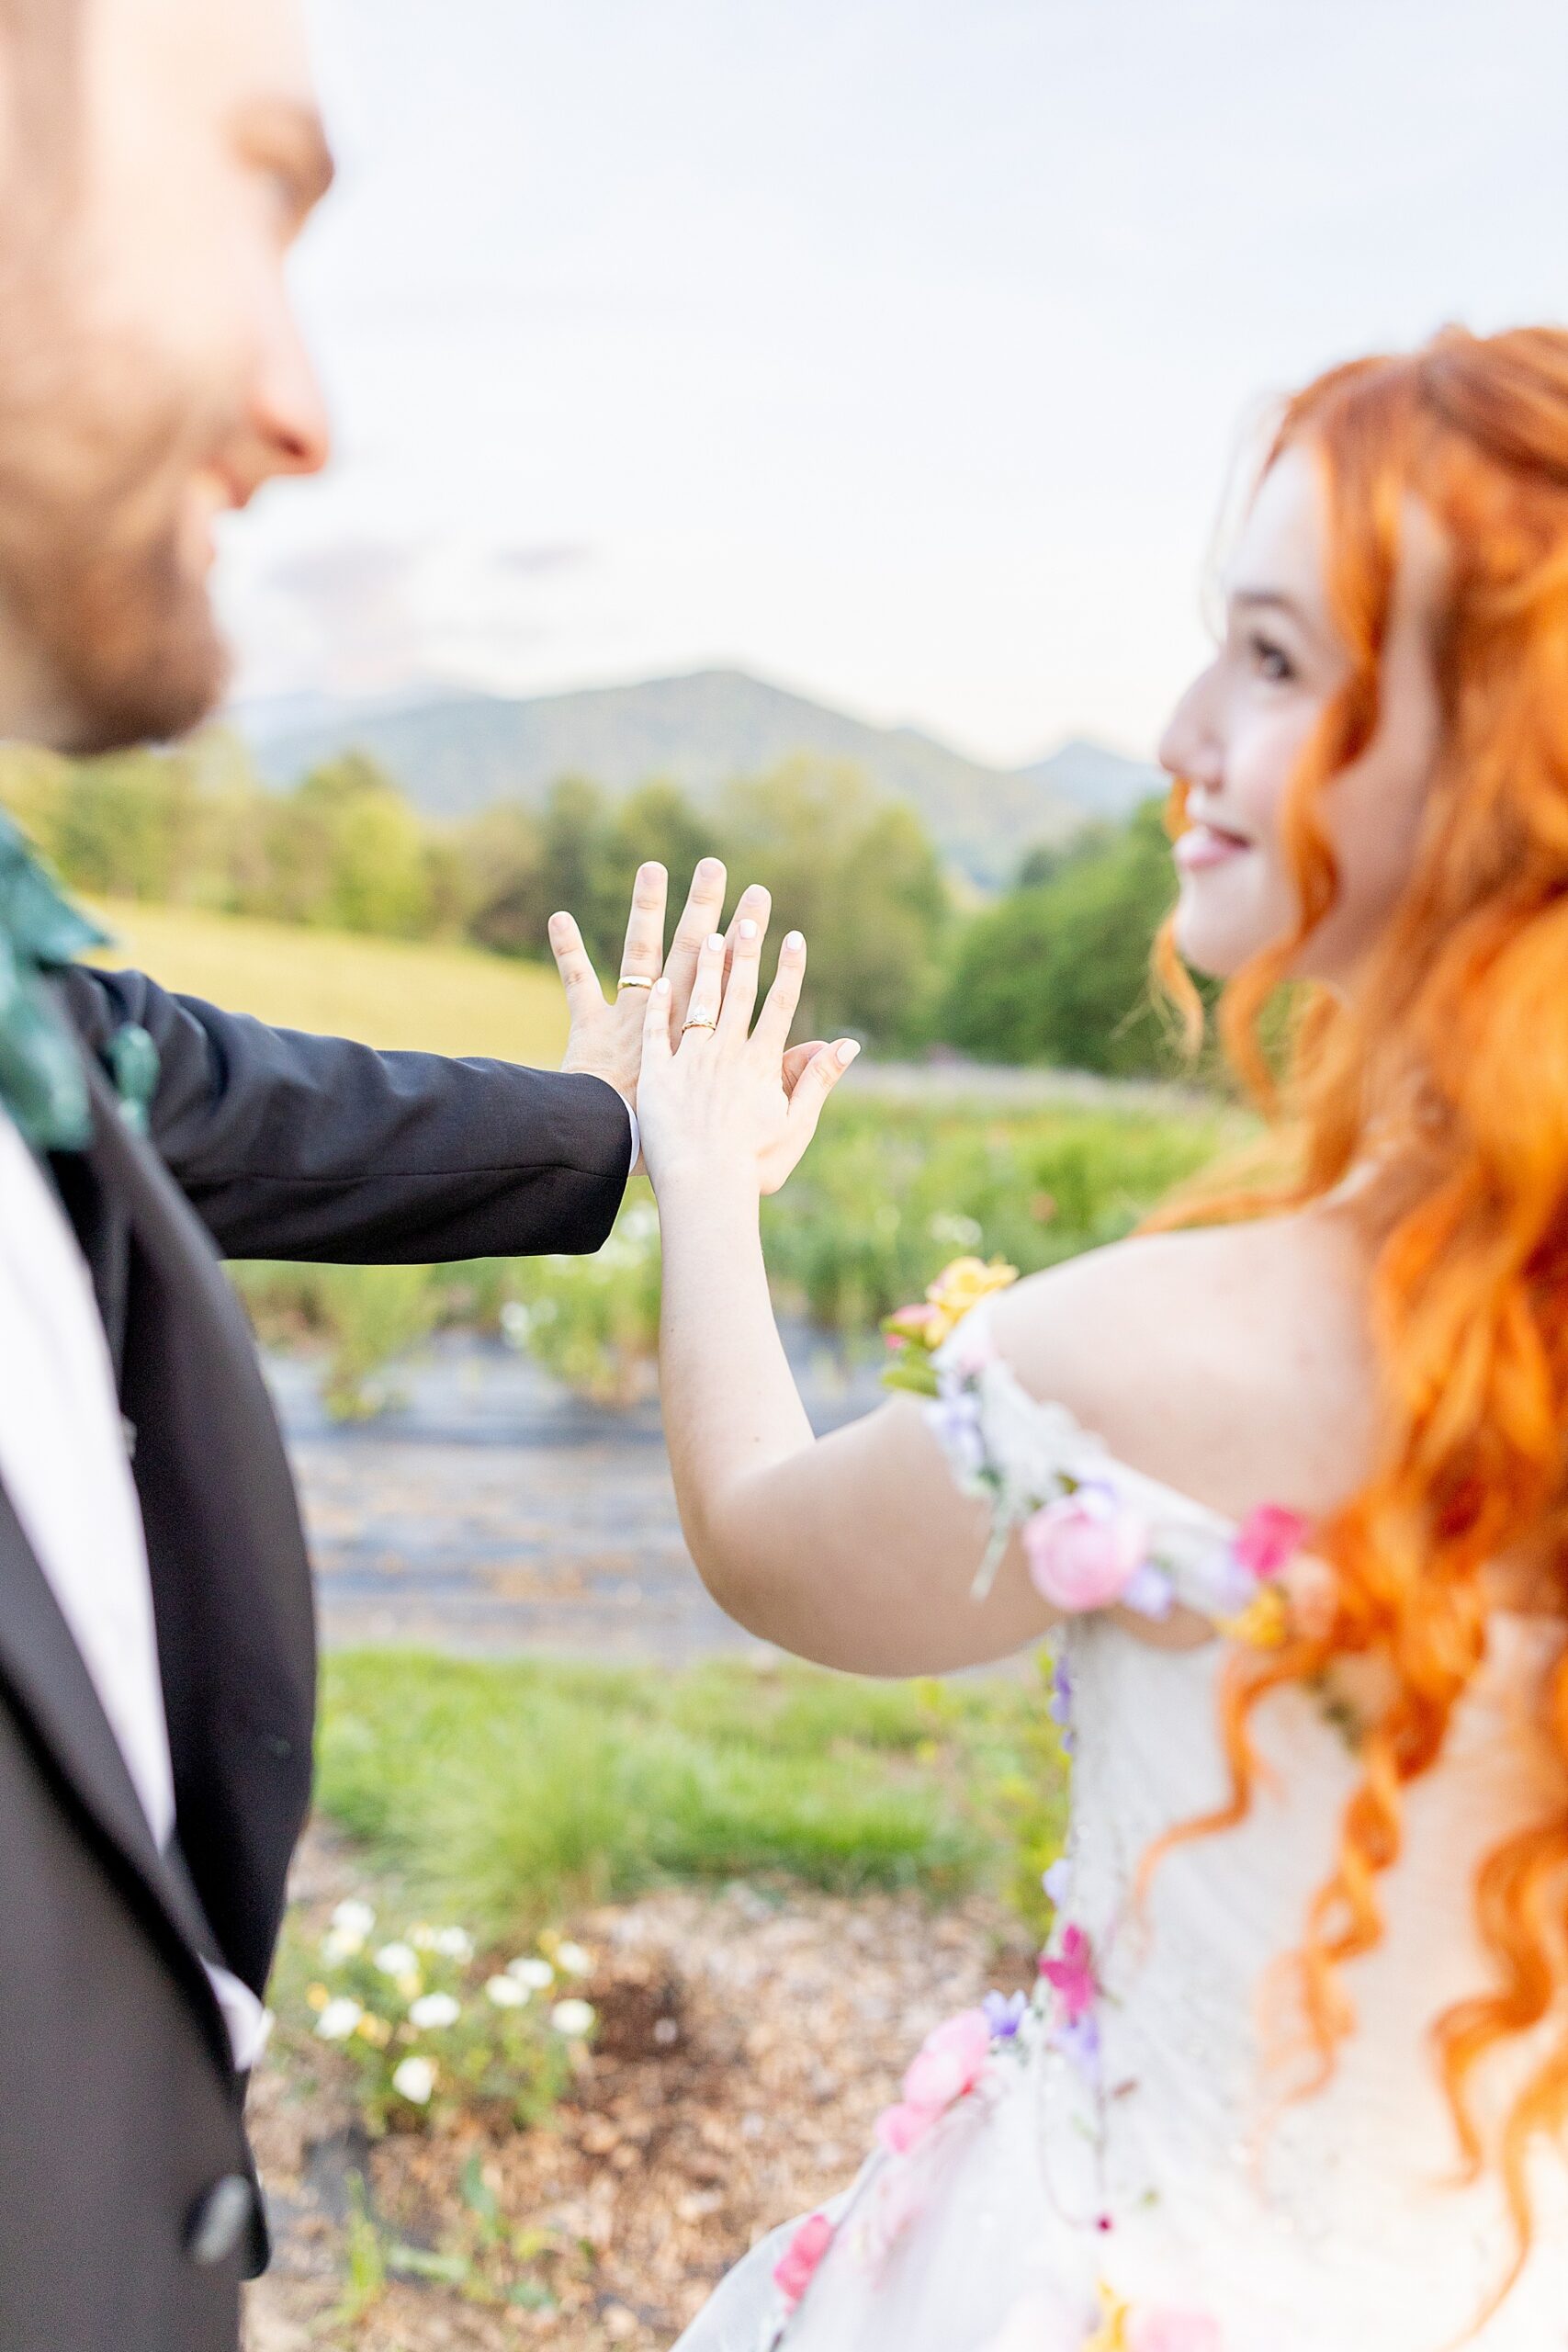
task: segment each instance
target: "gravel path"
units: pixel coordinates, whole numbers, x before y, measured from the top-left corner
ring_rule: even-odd
[[[273,1355],[266,1365],[304,1499],[327,1644],[415,1642],[472,1653],[535,1651],[680,1664],[714,1653],[759,1647],[710,1601],[692,1566],[682,1536],[656,1408],[614,1412],[576,1400],[525,1358],[499,1344],[451,1334],[390,1375],[399,1403],[367,1425],[333,1424],[320,1403],[320,1363],[303,1355]],[[815,1423],[822,1430],[867,1409],[879,1396],[874,1362],[850,1370],[807,1333],[792,1335],[792,1352]]]

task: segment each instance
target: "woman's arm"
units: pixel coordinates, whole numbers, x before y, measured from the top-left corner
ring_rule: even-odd
[[[724,943],[705,949],[688,1019],[717,1018],[714,1031],[689,1028],[672,1042],[667,993],[652,997],[640,1096],[645,1151],[660,1203],[665,1261],[660,1381],[682,1524],[694,1559],[715,1599],[747,1628],[795,1652],[840,1668],[887,1675],[935,1670],[1006,1655],[1041,1634],[1050,1615],[1010,1555],[984,1607],[967,1597],[989,1530],[985,1508],[961,1496],[915,1401],[902,1398],[820,1442],[814,1438],[784,1353],[771,1306],[758,1227],[759,1197],[781,1184],[806,1148],[828,1094],[855,1053],[849,1040],[818,1051],[786,1094],[780,1062],[805,970],[805,944],[792,933],[754,1036],[746,1034],[756,999],[761,926],[739,927],[728,989],[723,995]]]
[[[758,1229],[759,1195],[780,1186],[805,1152],[828,1094],[854,1055],[848,1043],[820,1049],[789,1090],[780,1062],[805,969],[804,943],[785,940],[777,983],[750,1037],[761,934],[756,924],[739,926],[729,992],[723,997],[723,942],[704,950],[693,1014],[717,1023],[671,1037],[668,997],[650,999],[640,1098],[645,1149],[660,1206],[665,1257],[660,1388],[678,1498],[692,1555],[719,1604],[751,1631],[796,1653],[844,1669],[897,1676],[996,1660],[1036,1640],[1052,1623],[1015,1538],[983,1603],[969,1595],[990,1532],[987,1507],[961,1494],[917,1401],[902,1397],[819,1442],[813,1437],[774,1326]],[[991,1335],[1027,1387],[1066,1407],[1123,1461],[1238,1521],[1259,1502],[1283,1503],[1311,1518],[1332,1508],[1363,1471],[1371,1417],[1358,1247],[1341,1220],[1307,1217],[1128,1240],[1028,1279],[994,1305]],[[1179,1611],[1162,1626],[1125,1617],[1138,1637],[1183,1644],[1206,1636],[1204,1623]]]

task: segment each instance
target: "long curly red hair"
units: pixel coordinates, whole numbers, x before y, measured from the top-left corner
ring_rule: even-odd
[[[1447,330],[1414,355],[1364,358],[1325,373],[1287,405],[1269,456],[1299,445],[1320,464],[1327,500],[1327,591],[1352,666],[1289,786],[1284,822],[1301,896],[1298,929],[1229,983],[1217,1017],[1227,1056],[1298,1150],[1292,1179],[1175,1206],[1159,1222],[1284,1211],[1323,1198],[1356,1170],[1376,1170],[1371,1309],[1387,1416],[1379,1467],[1312,1542],[1332,1571],[1332,1609],[1278,1652],[1231,1660],[1222,1698],[1232,1801],[1182,1837],[1230,1826],[1247,1812],[1255,1776],[1248,1719],[1268,1693],[1356,1655],[1381,1661],[1389,1695],[1367,1729],[1332,1875],[1314,1898],[1289,1972],[1322,2080],[1354,2020],[1341,1972],[1382,1939],[1379,1880],[1399,1859],[1404,1791],[1438,1762],[1455,1711],[1486,1654],[1499,1560],[1538,1578],[1542,1606],[1568,1612],[1568,332],[1524,328],[1484,338]],[[1547,1815],[1503,1842],[1479,1868],[1473,1906],[1494,1982],[1435,2022],[1436,2054],[1469,2174],[1498,2165],[1518,2238],[1511,2287],[1531,2243],[1529,2169],[1542,2141],[1562,2145],[1568,2122],[1568,1652],[1545,1686],[1540,1729],[1562,1789]],[[1325,789],[1372,738],[1405,501],[1415,497],[1447,534],[1452,566],[1437,651],[1444,724],[1417,852],[1403,901],[1353,994],[1305,991],[1278,1080],[1264,1012],[1337,892],[1336,865],[1322,820]],[[1474,2092],[1483,2061],[1531,2030],[1544,2038],[1497,2135],[1479,2127]],[[1167,931],[1157,963],[1190,1013],[1198,1003]]]

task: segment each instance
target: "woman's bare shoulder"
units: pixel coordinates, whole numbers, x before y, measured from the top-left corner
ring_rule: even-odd
[[[1365,1261],[1349,1221],[1314,1212],[1235,1226],[1133,1238],[1026,1280],[997,1304],[997,1342],[1031,1391],[1064,1403],[1126,1463],[1235,1517],[1269,1499],[1315,1515],[1340,1500],[1367,1473],[1375,1441],[1375,1377],[1366,1328]]]

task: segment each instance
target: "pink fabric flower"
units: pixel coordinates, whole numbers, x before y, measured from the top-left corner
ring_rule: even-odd
[[[985,2071],[990,2053],[991,2028],[984,2009],[971,2008],[946,2020],[931,2032],[905,2074],[901,2100],[882,2112],[875,2128],[878,2140],[891,2154],[905,2154],[919,2143],[945,2110],[974,2088]]]
[[[875,2136],[882,2146],[894,2155],[905,2155],[924,2137],[937,2119],[935,2111],[917,2107],[904,2100],[883,2109],[875,2124]]]
[[[1107,1487],[1087,1484],[1032,1515],[1021,1530],[1031,1579],[1043,1599],[1055,1609],[1073,1613],[1106,1607],[1121,1598],[1145,1556],[1148,1533],[1140,1517],[1121,1508]]]
[[[1073,2027],[1092,2009],[1099,1992],[1089,1939],[1081,1928],[1072,1924],[1066,1930],[1056,1956],[1043,1956],[1039,1963],[1039,1974],[1051,1984],[1057,1996],[1059,2022]]]
[[[1233,1541],[1233,1554],[1239,1566],[1261,1582],[1278,1576],[1302,1546],[1308,1532],[1308,1522],[1299,1515],[1279,1506],[1266,1504],[1255,1509],[1240,1525]]]
[[[903,2083],[904,2102],[934,2114],[940,2114],[975,2086],[988,2059],[991,2037],[989,2022],[982,2008],[972,2008],[957,2014],[934,2029],[908,2069]]]
[[[1215,2322],[1201,2315],[1163,2309],[1146,2309],[1133,2315],[1126,2329],[1127,2352],[1224,2352],[1221,2332]]]
[[[835,2236],[835,2226],[826,2214],[818,2212],[800,2222],[773,2271],[773,2282],[792,2310],[800,2302]]]

